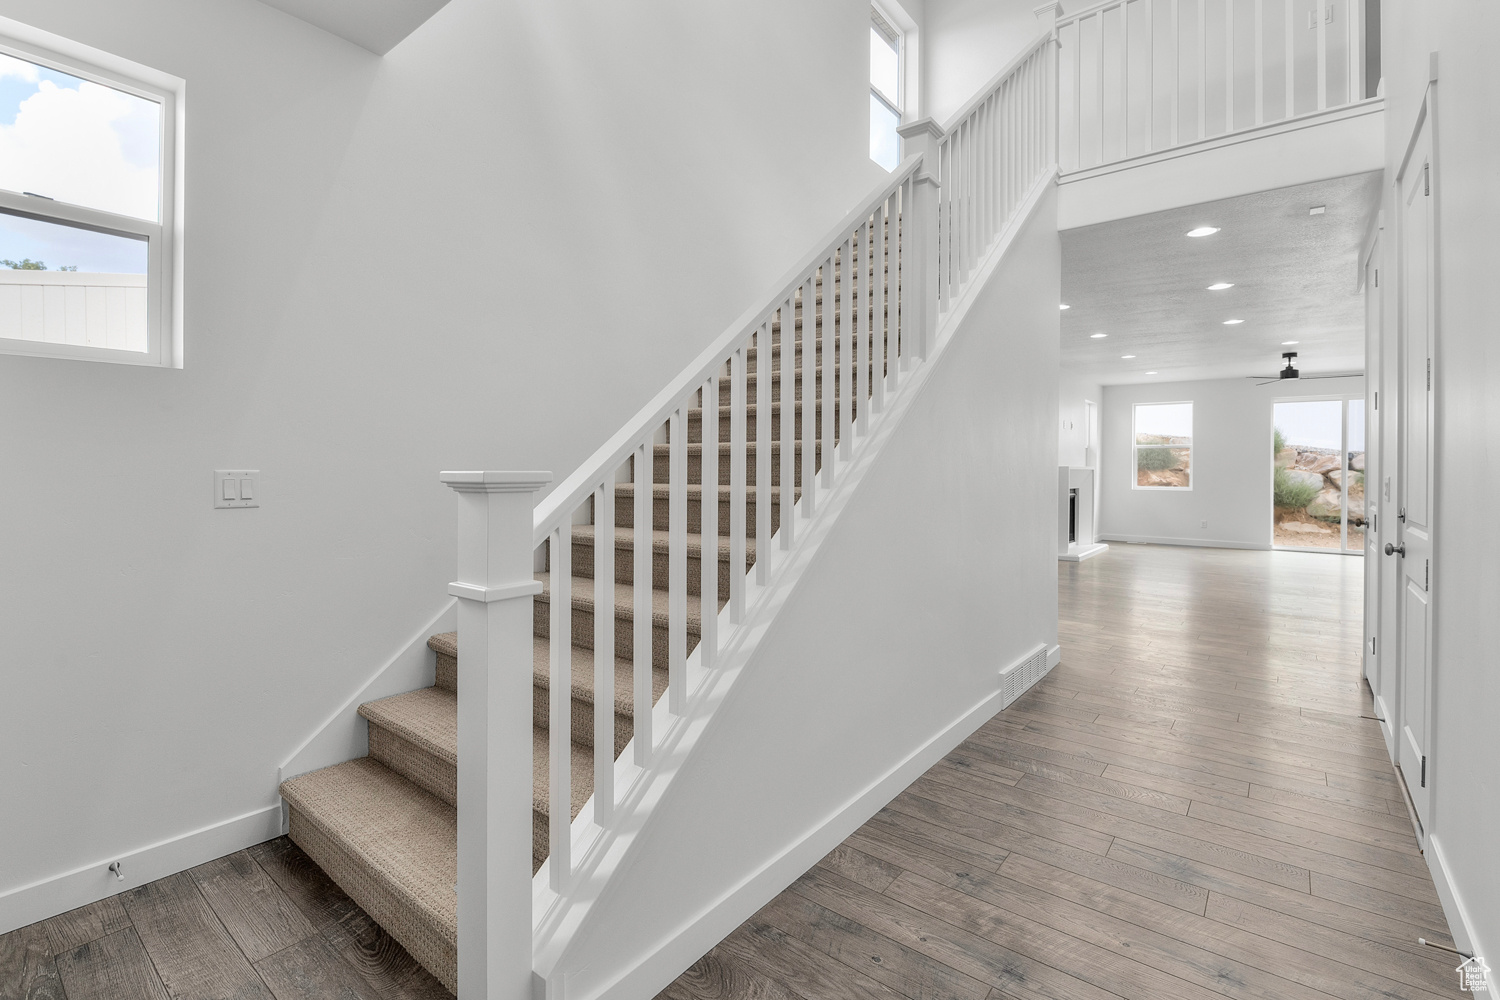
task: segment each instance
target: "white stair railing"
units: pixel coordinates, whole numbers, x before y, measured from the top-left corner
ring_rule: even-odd
[[[938,326],[1028,193],[1055,164],[1055,36],[1048,32],[1023,53],[941,129],[928,119],[902,128],[909,154],[887,182],[859,205],[782,280],[772,295],[737,321],[587,461],[535,506],[527,534],[516,499],[545,484],[546,473],[443,473],[443,480],[459,492],[459,654],[459,997],[527,999],[511,964],[519,950],[516,913],[532,916],[532,886],[523,893],[514,873],[531,857],[532,835],[516,818],[531,806],[530,716],[532,596],[544,589],[519,567],[545,564],[549,604],[548,859],[536,878],[546,880],[546,898],[565,904],[583,863],[642,800],[629,792],[648,776],[704,671],[711,670],[792,557],[823,496],[839,486],[932,346]],[[593,797],[575,822],[571,810],[573,600],[574,539],[575,531],[592,546]],[[632,501],[629,589],[630,642],[617,643],[616,489]],[[627,753],[615,761],[615,660],[617,650],[633,659],[633,736]],[[653,730],[653,663],[667,670],[666,732]],[[689,506],[695,496],[699,513],[699,593],[689,586]],[[660,600],[654,568],[664,547],[667,599]],[[720,548],[728,551],[727,594],[721,611]],[[653,532],[665,493],[666,531]],[[687,441],[696,417],[702,444]]]
[[[1373,96],[1373,82],[1365,78],[1363,0],[1106,0],[1059,18],[1060,167],[1067,173],[1345,106]]]

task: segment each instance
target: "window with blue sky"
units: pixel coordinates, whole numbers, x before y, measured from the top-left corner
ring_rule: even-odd
[[[0,190],[35,197],[40,208],[43,198],[152,223],[160,220],[161,158],[161,105],[151,100],[0,52]],[[76,269],[84,272],[141,274],[147,271],[147,249],[143,240],[0,211],[0,260],[44,265],[47,270]]]
[[[893,170],[900,164],[900,142],[897,128],[900,123],[900,37],[879,11],[872,8],[872,22],[870,30],[870,158],[887,170]]]

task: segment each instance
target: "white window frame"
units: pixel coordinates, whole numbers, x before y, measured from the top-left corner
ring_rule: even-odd
[[[144,353],[110,348],[0,338],[0,355],[20,355],[162,367],[183,367],[183,186],[183,80],[6,18],[0,18],[0,53],[156,102],[160,108],[158,220],[154,222],[0,188],[0,207],[8,214],[142,240],[147,243],[147,349]]]
[[[899,124],[904,120],[903,111],[906,93],[906,39],[908,32],[900,26],[900,22],[879,4],[870,3],[870,28],[880,34],[887,34],[880,28],[881,23],[895,35],[894,42],[897,60],[897,96],[894,104],[871,80],[869,87],[870,95],[895,115]],[[900,159],[901,140],[898,135],[898,163]]]
[[[1196,476],[1194,453],[1196,446],[1196,415],[1195,400],[1164,400],[1160,401],[1141,402],[1132,404],[1131,462],[1129,470],[1131,478],[1131,488],[1135,490],[1174,493],[1192,492],[1195,488]],[[1142,445],[1137,442],[1136,422],[1139,408],[1145,406],[1164,406],[1166,405],[1186,405],[1192,408],[1194,430],[1190,437],[1190,443],[1185,447],[1188,451],[1188,485],[1184,487],[1170,486],[1139,486],[1138,450],[1143,447],[1165,447],[1178,451],[1184,446],[1164,445]]]

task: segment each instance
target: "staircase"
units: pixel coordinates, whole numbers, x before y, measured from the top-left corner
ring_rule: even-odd
[[[457,991],[457,633],[430,636],[427,645],[436,655],[436,685],[361,705],[357,711],[368,722],[369,755],[287,780],[280,788],[290,813],[290,837],[447,988]],[[633,736],[635,626],[634,558],[637,541],[650,538],[652,593],[651,668],[653,705],[668,686],[670,470],[671,440],[653,446],[650,527],[633,524],[637,479],[614,484],[614,756],[619,757]],[[589,523],[574,525],[571,532],[571,817],[575,817],[593,791],[596,524],[590,512]],[[718,535],[709,542],[718,566],[718,604],[721,609],[730,597],[730,381],[721,381],[717,442],[703,442],[703,406],[688,410],[686,422],[690,474],[686,492],[688,595],[701,596],[702,521],[704,499],[718,506]],[[781,527],[782,419],[792,412],[797,443],[793,472],[794,501],[801,496],[803,420],[822,420],[825,312],[821,277],[814,285],[812,366],[807,366],[803,295],[794,296],[791,362],[795,367],[794,402],[789,411],[782,398],[783,330],[779,317],[770,324],[771,529]],[[533,873],[548,857],[550,652],[553,591],[550,571],[536,574],[544,589],[533,601]],[[746,496],[745,573],[755,565],[756,493]],[[757,407],[748,406],[747,482],[756,485]],[[689,654],[698,645],[702,626],[696,603],[689,602],[685,625]],[[762,373],[757,346],[746,355],[746,380],[753,399]],[[717,483],[704,487],[702,474],[704,453],[717,468]],[[815,388],[814,412],[808,414],[802,400],[808,374]],[[835,292],[827,316],[836,329],[841,299]],[[862,385],[869,389],[875,366],[867,361]],[[821,469],[821,441],[814,466]]]
[[[715,929],[671,892],[642,909],[632,877],[674,865],[677,829],[656,823],[659,803],[692,810],[715,777],[687,765],[713,725],[756,739],[761,721],[718,715],[730,691],[765,651],[762,641],[896,426],[902,421],[982,285],[1055,178],[1053,35],[1046,31],[942,127],[925,119],[902,128],[910,155],[759,302],[726,330],[575,471],[537,500],[551,473],[497,470],[444,472],[441,479],[458,494],[458,622],[467,637],[461,665],[456,632],[428,639],[437,661],[435,686],[360,705],[369,730],[369,755],[284,781],[292,839],[448,989],[458,989],[461,944],[465,994],[476,997],[602,997],[639,991],[664,970],[641,966],[642,950],[618,945],[654,933],[661,966],[661,934],[701,955]],[[531,630],[531,879],[524,877],[524,673],[527,615]],[[694,857],[689,893],[739,893],[741,858]],[[775,787],[746,792],[774,811]],[[458,780],[459,746],[477,765]],[[795,704],[796,686],[778,694]]]

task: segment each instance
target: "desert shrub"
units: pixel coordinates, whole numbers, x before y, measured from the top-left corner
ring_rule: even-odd
[[[1354,485],[1362,488],[1365,484],[1365,474],[1361,472],[1356,474],[1354,478]]]
[[[1168,448],[1163,447],[1141,448],[1137,450],[1138,470],[1147,471],[1165,470],[1174,467],[1175,461],[1172,451]]]
[[[1286,445],[1285,435],[1279,428],[1275,428],[1273,436],[1273,454],[1278,454],[1285,449]]]
[[[1274,473],[1273,488],[1274,505],[1279,508],[1305,508],[1316,499],[1319,491],[1315,485],[1294,481],[1283,468],[1277,468]]]

